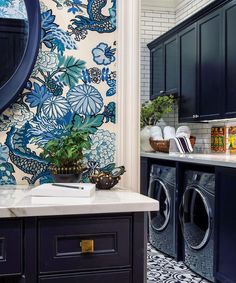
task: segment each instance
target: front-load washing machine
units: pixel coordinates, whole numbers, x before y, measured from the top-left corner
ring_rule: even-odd
[[[195,272],[214,283],[213,269],[214,257],[214,217],[215,195],[215,174],[196,171],[185,171],[184,191],[179,213],[183,236],[184,238],[184,260],[186,265]]]
[[[160,211],[149,212],[149,241],[154,247],[160,251],[173,257],[176,257],[177,249],[176,243],[175,214],[175,206],[176,184],[176,169],[172,167],[154,164],[151,169],[149,191],[149,195],[150,197],[159,201]]]

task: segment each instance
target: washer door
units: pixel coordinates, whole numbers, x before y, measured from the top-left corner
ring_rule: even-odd
[[[169,193],[165,185],[162,180],[161,180],[157,178],[153,180],[152,180],[150,184],[149,191],[149,197],[159,201],[159,205],[160,207],[159,211],[150,212],[149,215],[149,220],[151,225],[153,229],[159,232],[164,230],[167,226],[169,222],[170,218],[171,201]]]
[[[198,187],[188,186],[183,196],[182,203],[180,207],[180,219],[182,230],[183,235],[186,243],[189,247],[195,250],[199,250],[203,248],[208,242],[211,234],[212,226],[212,212],[210,207],[208,201],[202,192]]]

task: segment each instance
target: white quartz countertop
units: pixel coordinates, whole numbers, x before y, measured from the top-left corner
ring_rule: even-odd
[[[156,201],[143,195],[122,189],[117,188],[109,191],[96,191],[93,197],[89,198],[53,197],[34,197],[30,195],[30,188],[22,186],[18,187],[11,186],[5,187],[1,186],[0,189],[0,218],[46,216],[69,215],[94,214],[119,213],[132,212],[140,212],[155,211],[159,210],[159,203]]]
[[[236,168],[236,155],[216,154],[189,154],[173,153],[167,154],[169,153],[153,152],[142,152],[140,156],[145,157],[164,160],[179,161],[190,163],[209,165],[218,166],[223,166],[227,167]]]

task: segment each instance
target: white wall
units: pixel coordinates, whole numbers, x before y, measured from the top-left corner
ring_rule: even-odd
[[[150,60],[148,48],[145,45],[176,25],[202,8],[214,0],[184,0],[178,4],[176,8],[165,8],[149,7],[142,7],[141,16],[141,95],[142,101],[149,100],[149,58]],[[213,122],[206,124],[187,124],[192,129],[192,134],[196,136],[197,140],[195,148],[195,152],[199,152],[210,153],[211,141],[210,135],[212,126],[227,126],[229,123],[223,122]],[[164,118],[164,122],[169,125],[177,127],[179,126],[178,121],[178,109],[177,104],[174,109],[173,113]],[[236,119],[235,122],[231,120],[230,124],[234,123],[236,126]]]

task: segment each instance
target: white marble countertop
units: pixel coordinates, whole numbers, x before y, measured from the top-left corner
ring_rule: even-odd
[[[141,156],[151,158],[164,160],[179,161],[190,163],[218,166],[223,166],[227,167],[236,168],[236,155],[218,154],[189,154],[173,153],[167,154],[169,153],[153,152],[141,152]]]
[[[26,186],[2,186],[0,189],[0,218],[21,217],[46,216],[67,215],[95,214],[112,213],[139,212],[154,211],[159,210],[159,203],[156,201],[143,195],[122,189],[117,188],[109,191],[96,191],[93,197],[89,198],[53,197],[32,197],[30,194],[30,188]]]

